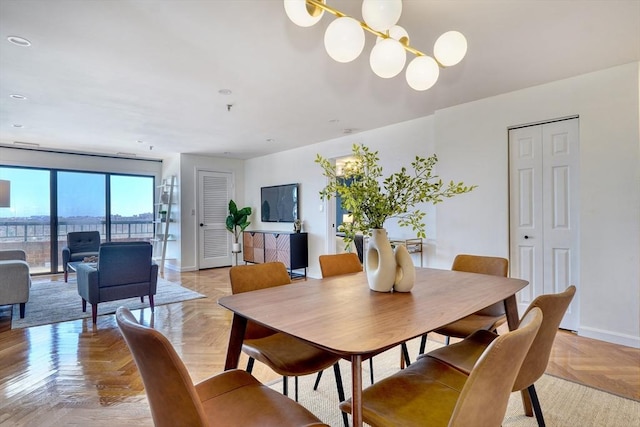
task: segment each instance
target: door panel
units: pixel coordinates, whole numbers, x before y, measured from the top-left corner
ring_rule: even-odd
[[[578,118],[509,130],[511,221],[511,275],[530,281],[530,286],[519,293],[519,309],[522,313],[535,297],[542,294],[563,292],[570,284],[579,287],[579,232],[578,221],[579,123]],[[579,325],[578,300],[577,293],[561,324],[562,328],[577,330]]]
[[[199,203],[198,216],[199,220],[198,247],[199,269],[218,267],[231,265],[231,252],[232,234],[226,230],[226,217],[228,213],[228,203],[231,198],[232,182],[231,174],[218,172],[198,171],[198,193]]]

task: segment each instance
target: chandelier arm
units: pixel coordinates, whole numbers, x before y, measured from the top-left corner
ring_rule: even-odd
[[[348,15],[321,2],[317,0],[306,0],[306,3],[313,6],[324,10],[338,17],[349,17]],[[370,33],[382,38],[389,38],[388,34],[375,30],[371,28],[364,22],[358,20],[362,28]],[[402,47],[407,51],[417,56],[426,56],[426,54],[419,50],[414,48],[407,44],[401,43]],[[436,60],[436,61],[440,67],[444,68],[445,67]]]

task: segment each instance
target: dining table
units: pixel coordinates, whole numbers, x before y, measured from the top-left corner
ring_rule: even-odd
[[[457,320],[499,301],[504,301],[509,330],[517,328],[519,320],[515,294],[529,284],[526,280],[431,268],[416,268],[415,284],[410,292],[377,292],[369,289],[365,272],[294,282],[290,285],[269,288],[222,297],[217,303],[233,312],[233,317],[224,370],[237,368],[248,319],[274,330],[291,335],[308,343],[336,354],[351,362],[352,387],[352,418],[354,426],[362,426],[362,361],[377,354]]]

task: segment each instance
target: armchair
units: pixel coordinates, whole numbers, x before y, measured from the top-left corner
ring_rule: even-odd
[[[83,231],[79,232],[69,232],[67,235],[67,246],[62,248],[62,257],[64,276],[64,281],[67,282],[68,278],[68,262],[81,261],[86,257],[98,256],[98,253],[100,245],[100,235],[99,231]]]
[[[152,245],[148,242],[117,242],[105,243],[100,246],[97,264],[85,263],[79,264],[77,270],[78,293],[82,298],[82,307],[85,312],[87,302],[91,303],[93,324],[97,322],[97,303],[135,297],[140,297],[142,302],[145,295],[149,295],[149,302],[152,312],[154,308],[154,296],[156,292],[157,284],[158,265],[152,261]]]
[[[24,318],[26,303],[29,299],[29,293],[31,282],[29,271],[29,266],[26,261],[26,253],[22,250],[2,250],[0,253],[0,305],[7,305],[20,304],[20,318]]]

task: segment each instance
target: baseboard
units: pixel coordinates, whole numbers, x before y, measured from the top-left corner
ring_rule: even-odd
[[[578,335],[581,336],[594,339],[635,348],[640,348],[640,337],[617,333],[605,330],[587,327],[580,327],[578,331]]]
[[[180,267],[176,265],[165,263],[165,269],[177,272],[197,271],[197,268],[195,266],[187,267]]]

